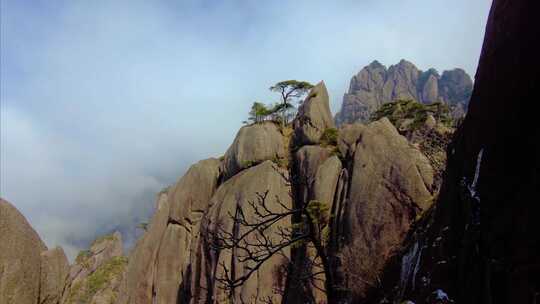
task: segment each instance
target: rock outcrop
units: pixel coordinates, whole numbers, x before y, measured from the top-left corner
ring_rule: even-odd
[[[0,296],[2,304],[34,304],[38,302],[40,293],[40,282],[41,252],[48,250],[43,242],[21,213],[12,205],[6,201],[0,198]]]
[[[300,107],[294,122],[295,140],[298,145],[320,144],[321,137],[326,129],[335,127],[334,121],[331,114],[329,106],[329,96],[325,85],[322,81],[313,87]]]
[[[473,84],[471,79],[463,69],[444,71],[441,77],[434,68],[423,72],[411,63],[402,59],[398,64],[390,66],[388,69],[377,61],[372,62],[351,79],[349,90],[344,96],[341,110],[336,116],[336,124],[340,125],[348,123],[369,121],[371,114],[383,104],[401,99],[410,99],[425,103],[443,102],[449,105],[454,112],[455,118],[465,113],[471,93]]]
[[[286,157],[287,154],[285,144],[285,139],[274,122],[264,122],[245,126],[240,129],[234,141],[227,151],[224,156],[222,171],[225,179],[229,178],[242,170],[267,160],[271,160]]]
[[[420,151],[408,143],[406,139],[400,135],[388,119],[384,118],[366,126],[361,133],[356,145],[348,204],[345,210],[346,218],[343,222],[345,234],[347,240],[343,250],[347,254],[352,254],[363,258],[362,267],[355,267],[352,271],[354,282],[347,282],[354,285],[354,293],[362,295],[380,274],[384,264],[399,248],[416,217],[429,208],[432,202],[433,172],[428,160]],[[365,279],[366,285],[354,280],[354,276]],[[349,255],[343,259],[352,259]]]
[[[117,299],[120,287],[120,283],[123,279],[127,263],[127,259],[123,254],[123,248],[122,239],[120,233],[116,232],[113,234],[104,236],[97,239],[92,243],[89,249],[80,252],[70,269],[69,278],[64,291],[61,304],[73,304],[80,303],[103,304],[114,303]]]

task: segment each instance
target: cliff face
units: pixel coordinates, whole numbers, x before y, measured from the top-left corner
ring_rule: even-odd
[[[456,69],[442,72],[442,76],[434,69],[423,71],[419,70],[415,65],[402,59],[399,63],[388,68],[376,61],[365,67],[351,79],[349,90],[344,96],[341,110],[336,115],[335,120],[338,125],[348,123],[369,121],[370,115],[383,104],[400,99],[410,99],[425,103],[443,102],[451,106],[456,117],[461,116],[465,113],[472,90],[472,81],[469,75],[461,69]]]
[[[394,302],[411,301],[417,303],[538,303],[540,287],[540,244],[537,232],[540,228],[538,199],[539,191],[540,154],[538,142],[540,129],[530,108],[530,102],[538,99],[534,84],[540,80],[531,67],[539,67],[539,51],[540,23],[536,15],[540,8],[540,3],[533,1],[494,0],[491,8],[474,88],[467,115],[448,149],[448,167],[436,209],[420,221],[410,234],[403,253],[386,271],[386,280],[371,302],[376,303],[383,299]]]

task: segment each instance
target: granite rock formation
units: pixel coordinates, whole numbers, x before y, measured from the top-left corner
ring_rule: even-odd
[[[344,96],[341,110],[336,115],[335,119],[337,125],[356,122],[365,122],[369,121],[371,114],[383,104],[402,99],[410,99],[425,103],[443,102],[451,106],[455,117],[461,116],[465,113],[471,93],[473,83],[469,75],[463,69],[444,70],[441,76],[434,68],[424,71],[419,70],[414,64],[402,59],[398,64],[392,65],[388,68],[377,61],[372,62],[351,79],[349,90]]]

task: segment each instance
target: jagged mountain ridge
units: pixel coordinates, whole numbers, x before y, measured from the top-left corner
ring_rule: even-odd
[[[466,110],[471,95],[473,83],[471,77],[463,70],[458,68],[443,72],[441,76],[434,68],[422,72],[411,62],[402,59],[397,65],[392,65],[388,68],[375,60],[370,64],[362,69],[358,74],[352,77],[348,92],[344,94],[341,110],[335,115],[336,125],[357,122],[368,122],[371,114],[383,104],[400,99],[412,99],[426,104],[437,102],[447,103],[452,109],[455,117],[463,116]]]

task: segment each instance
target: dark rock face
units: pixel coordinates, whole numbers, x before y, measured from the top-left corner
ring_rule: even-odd
[[[540,80],[534,68],[539,66],[540,22],[537,16],[540,6],[536,1],[495,0],[492,5],[473,92],[467,116],[448,149],[448,164],[440,195],[434,210],[421,220],[410,234],[401,257],[388,267],[382,287],[373,303],[385,298],[392,302],[412,301],[416,303],[449,303],[449,299],[436,302],[435,298],[450,299],[455,303],[537,303],[540,298],[540,228],[538,199],[540,190],[540,152],[539,147],[540,129],[528,102],[538,99],[535,86]]]
[[[357,122],[367,122],[371,114],[383,104],[400,99],[413,99],[423,103],[444,102],[448,104],[454,109],[456,115],[462,115],[467,107],[471,92],[473,83],[469,75],[461,69],[446,71],[440,76],[435,69],[430,69],[424,72],[420,71],[414,64],[403,59],[399,63],[388,68],[376,61],[365,67],[351,79],[349,90],[343,97],[342,109],[336,116],[336,125]]]

